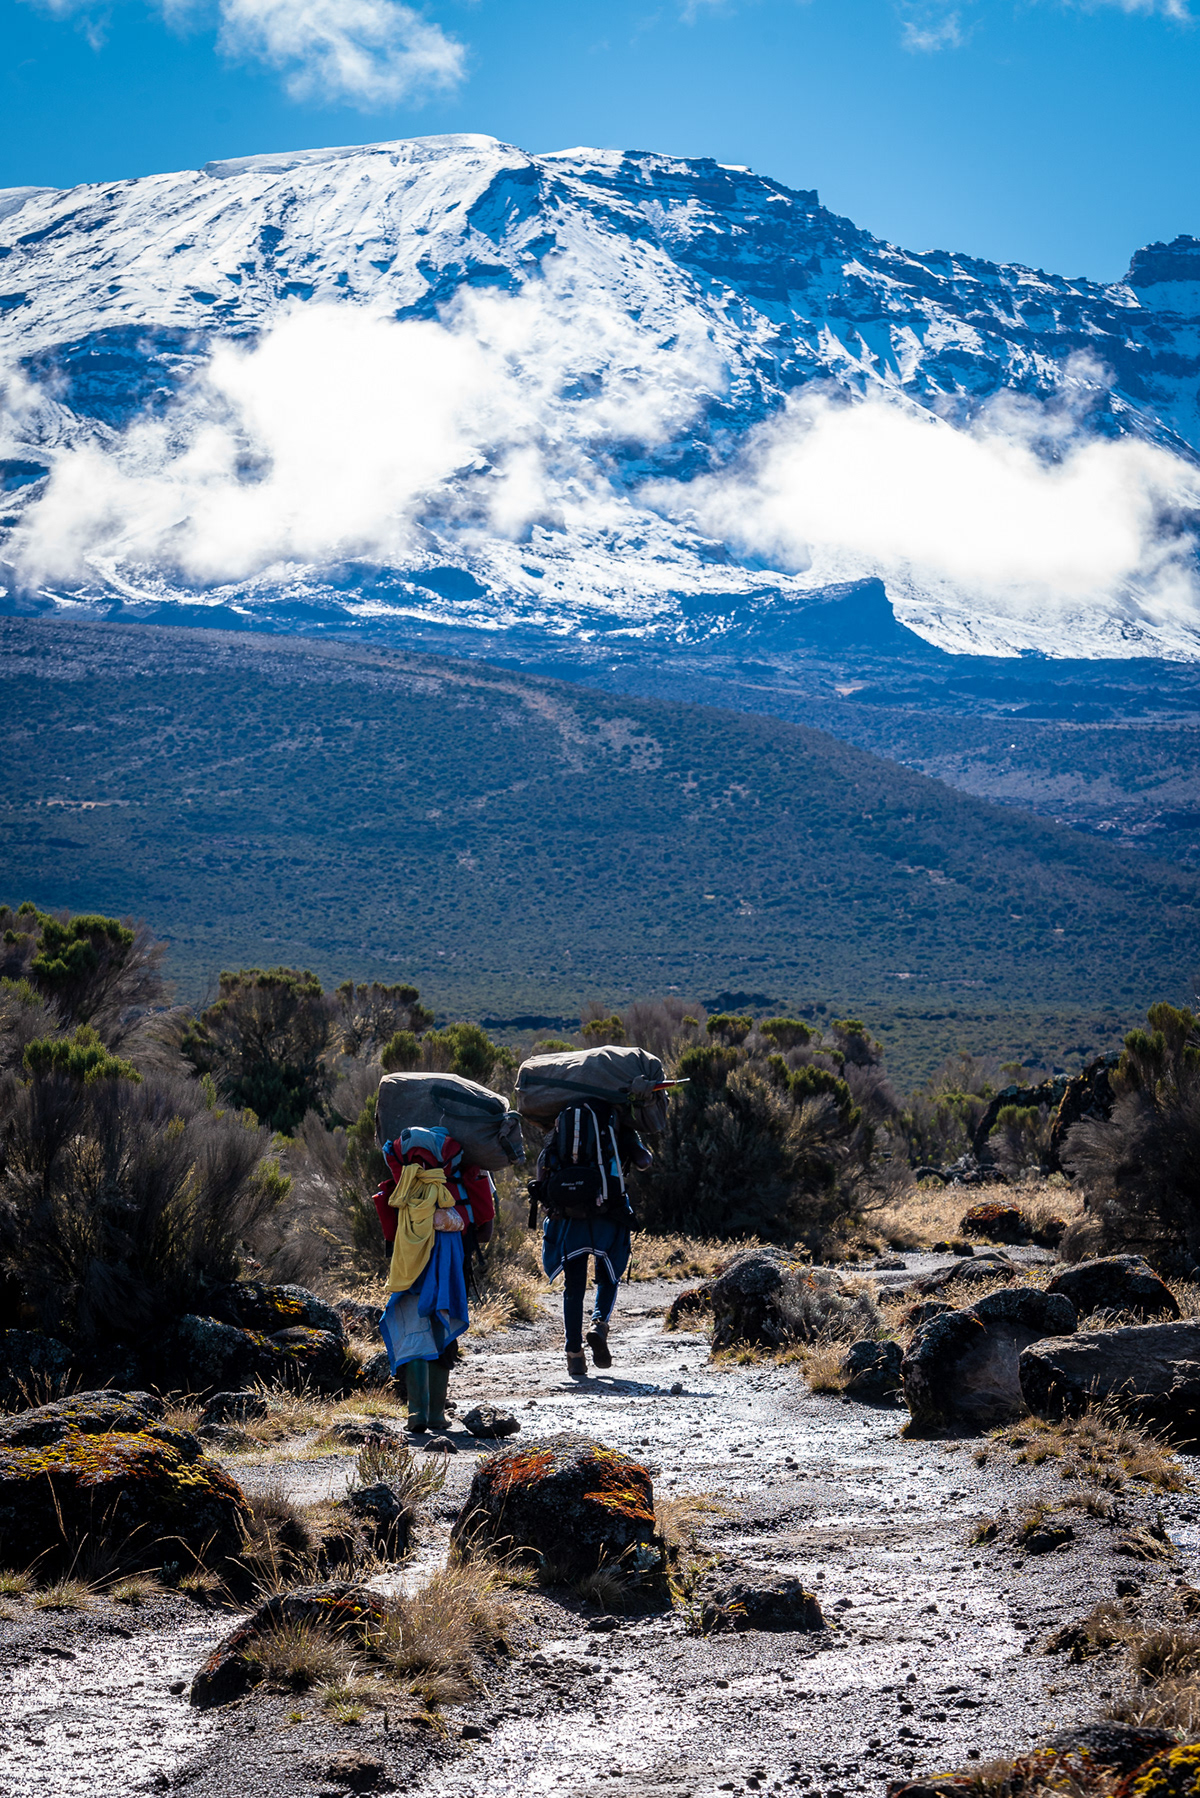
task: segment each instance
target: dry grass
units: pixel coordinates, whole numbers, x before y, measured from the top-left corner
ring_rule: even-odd
[[[160,1583],[149,1575],[137,1575],[119,1581],[109,1589],[109,1596],[114,1602],[136,1607],[150,1601],[162,1591]]]
[[[306,1623],[281,1623],[258,1634],[242,1650],[243,1655],[267,1683],[293,1690],[302,1690],[352,1675],[356,1666],[353,1648],[343,1635]]]
[[[0,1597],[13,1598],[26,1596],[33,1588],[34,1581],[28,1572],[5,1569],[0,1571]]]
[[[961,1236],[960,1221],[967,1210],[982,1202],[1019,1206],[1034,1226],[1059,1216],[1070,1225],[1082,1217],[1082,1195],[1066,1184],[949,1186],[929,1179],[910,1190],[901,1203],[869,1215],[870,1228],[889,1247],[901,1252],[927,1249],[938,1241],[949,1241]]]
[[[837,1394],[845,1390],[850,1376],[844,1369],[846,1342],[823,1341],[806,1348],[800,1358],[800,1370],[810,1390],[815,1393]]]
[[[636,1590],[636,1583],[616,1567],[601,1566],[575,1583],[575,1591],[587,1601],[596,1605],[605,1613],[616,1614],[624,1611]]]
[[[67,1610],[80,1611],[90,1608],[93,1596],[92,1590],[83,1581],[72,1578],[62,1578],[35,1592],[32,1602],[36,1610]]]
[[[448,1456],[438,1456],[415,1450],[403,1439],[364,1444],[359,1452],[356,1464],[357,1482],[364,1487],[383,1482],[392,1489],[411,1517],[419,1505],[444,1487],[447,1475]]]
[[[1078,1418],[1052,1423],[1033,1418],[992,1431],[988,1440],[1018,1464],[1036,1466],[1057,1462],[1062,1479],[1088,1486],[1120,1491],[1130,1481],[1161,1491],[1183,1491],[1191,1488],[1191,1478],[1171,1448],[1146,1430],[1126,1420],[1112,1404],[1099,1405]]]
[[[402,1677],[428,1704],[449,1702],[467,1693],[476,1682],[475,1665],[478,1656],[505,1640],[516,1616],[503,1574],[483,1560],[451,1561],[414,1594],[395,1600],[385,1621],[366,1637],[369,1651],[391,1677]]]
[[[659,1279],[695,1281],[711,1279],[739,1255],[765,1246],[761,1239],[753,1236],[734,1239],[697,1238],[678,1234],[640,1235],[635,1239],[631,1275],[633,1281]]]

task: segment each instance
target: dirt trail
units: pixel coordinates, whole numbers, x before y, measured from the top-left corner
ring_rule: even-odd
[[[192,1671],[229,1614],[120,1643],[83,1643],[68,1675],[51,1657],[14,1666],[8,1625],[0,1627],[0,1794],[57,1798],[101,1786],[107,1797],[183,1786],[198,1798],[329,1792],[328,1755],[346,1746],[380,1759],[398,1789],[456,1798],[553,1792],[694,1798],[795,1786],[826,1798],[881,1792],[886,1779],[1022,1749],[1053,1726],[1094,1717],[1121,1679],[1112,1662],[1071,1663],[1039,1652],[1046,1633],[1114,1594],[1118,1574],[1133,1576],[1146,1592],[1200,1575],[1200,1509],[1192,1495],[1122,1499],[1131,1519],[1162,1513],[1178,1553],[1166,1566],[1113,1560],[1112,1538],[1082,1519],[1069,1549],[1035,1558],[998,1545],[967,1547],[972,1522],[1062,1485],[1053,1472],[974,1463],[975,1442],[907,1442],[898,1434],[905,1414],[811,1395],[794,1368],[712,1366],[701,1334],[662,1332],[662,1311],[679,1287],[659,1282],[624,1287],[613,1335],[615,1367],[582,1383],[566,1380],[555,1296],[546,1299],[541,1320],[475,1343],[451,1390],[461,1412],[480,1399],[511,1406],[522,1422],[522,1437],[580,1430],[647,1462],[661,1496],[708,1495],[721,1508],[700,1518],[703,1548],[724,1566],[799,1574],[820,1596],[832,1633],[696,1636],[681,1613],[623,1622],[612,1632],[588,1628],[595,1609],[573,1599],[539,1601],[544,1638],[518,1655],[485,1695],[446,1716],[451,1740],[383,1727],[377,1714],[342,1732],[323,1722],[285,1723],[292,1702],[255,1700],[214,1717],[198,1716],[165,1686]],[[456,1429],[447,1485],[422,1533],[416,1570],[438,1563],[482,1446]],[[324,1495],[348,1474],[348,1462],[328,1459],[275,1463],[300,1497]],[[275,1475],[275,1469],[234,1468],[248,1487]],[[464,1722],[484,1738],[458,1742]]]

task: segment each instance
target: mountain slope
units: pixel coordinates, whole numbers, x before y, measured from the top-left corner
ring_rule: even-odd
[[[956,1044],[955,1013],[1059,1010],[1133,1020],[1155,997],[1182,995],[1194,964],[1200,881],[1047,822],[995,808],[808,728],[722,710],[615,696],[475,664],[288,638],[0,620],[6,899],[140,914],[171,941],[171,970],[195,997],[222,966],[283,961],[313,966],[326,978],[412,978],[439,1008],[500,1017],[571,1015],[587,997],[611,1003],[673,987],[707,1002],[731,992],[780,1010],[817,1004],[948,1018],[937,1055]]]
[[[247,621],[376,629],[397,623],[723,643],[732,627],[787,638],[812,600],[881,574],[903,624],[954,651],[1092,655],[1197,654],[1192,510],[1200,501],[1200,241],[1149,246],[1111,288],[940,252],[916,255],[882,242],[820,206],[816,195],[707,161],[585,150],[535,157],[485,137],[453,137],[255,158],[124,183],[0,194],[0,353],[13,371],[0,419],[9,606],[207,604]]]

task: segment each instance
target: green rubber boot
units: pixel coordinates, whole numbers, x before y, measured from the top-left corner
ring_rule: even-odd
[[[430,1364],[422,1360],[413,1360],[407,1364],[405,1369],[408,1399],[407,1427],[411,1433],[425,1433],[428,1427],[428,1418],[430,1402]]]
[[[436,1362],[424,1363],[428,1371],[428,1389],[429,1395],[428,1418],[428,1428],[434,1432],[443,1432],[449,1427],[446,1416],[445,1409],[450,1374],[450,1370]]]

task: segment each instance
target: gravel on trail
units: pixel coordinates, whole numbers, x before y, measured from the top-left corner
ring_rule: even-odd
[[[1055,1553],[1026,1553],[1008,1535],[970,1547],[973,1525],[1065,1488],[1053,1467],[1019,1468],[994,1453],[976,1464],[977,1439],[904,1440],[905,1412],[810,1394],[795,1366],[711,1364],[702,1333],[664,1333],[661,1319],[678,1283],[623,1285],[612,1334],[613,1369],[567,1380],[556,1294],[547,1294],[538,1319],[473,1343],[450,1388],[459,1413],[480,1402],[512,1409],[528,1437],[578,1431],[636,1456],[652,1469],[659,1499],[704,1499],[696,1520],[702,1551],[721,1575],[799,1575],[818,1596],[831,1629],[813,1634],[755,1631],[700,1636],[684,1610],[610,1620],[574,1594],[536,1592],[519,1601],[525,1620],[511,1656],[468,1703],[445,1710],[443,1727],[418,1729],[370,1711],[360,1725],[337,1727],[308,1700],[254,1696],[222,1711],[198,1715],[172,1686],[186,1680],[234,1619],[167,1594],[136,1615],[104,1601],[83,1616],[23,1610],[0,1621],[0,1795],[9,1798],[185,1790],[195,1798],[269,1798],[373,1788],[463,1798],[544,1794],[687,1798],[796,1788],[817,1798],[881,1797],[888,1780],[1022,1751],[1053,1728],[1095,1718],[1125,1683],[1119,1660],[1106,1655],[1076,1663],[1041,1651],[1046,1637],[1133,1579],[1147,1600],[1200,1573],[1200,1501],[1192,1494],[1121,1493],[1124,1527],[1162,1517],[1175,1552],[1163,1563],[1121,1559],[1116,1524],[1071,1512],[1073,1534]],[[414,1559],[371,1584],[408,1591],[441,1561],[478,1455],[492,1450],[454,1422],[446,1485],[422,1526]],[[304,1501],[344,1489],[350,1457],[229,1464],[246,1488],[281,1479]],[[906,1272],[879,1277],[894,1286],[935,1263],[910,1255]]]

